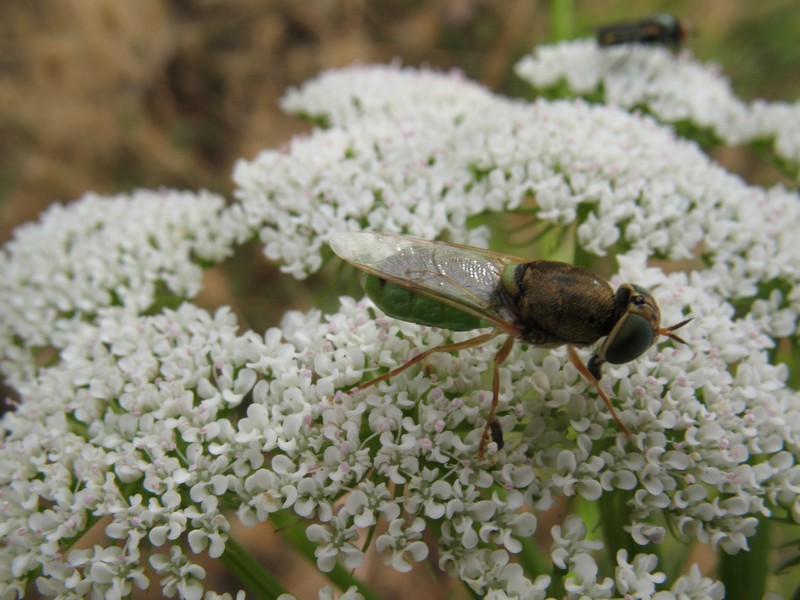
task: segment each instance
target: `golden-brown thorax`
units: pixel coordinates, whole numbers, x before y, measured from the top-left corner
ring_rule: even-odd
[[[556,346],[564,344],[587,345],[608,334],[611,330],[617,317],[614,291],[606,280],[586,269],[559,262],[538,260],[515,266],[513,281],[506,282],[514,312],[518,321],[522,339],[535,345]]]

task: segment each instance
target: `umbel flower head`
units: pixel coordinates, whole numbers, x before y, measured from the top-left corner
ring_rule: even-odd
[[[4,312],[0,323],[1,355],[0,369],[10,383],[21,387],[34,374],[37,358],[48,348],[61,348],[69,332],[94,318],[102,308],[119,305],[135,314],[143,313],[159,299],[192,297],[200,290],[202,277],[199,259],[210,263],[220,261],[230,250],[230,242],[219,222],[224,199],[206,192],[192,193],[167,190],[155,191],[142,190],[127,196],[107,198],[90,193],[68,207],[55,203],[41,217],[38,223],[19,226],[0,256],[0,304]]]
[[[580,101],[524,102],[498,97],[457,76],[422,70],[364,66],[327,73],[286,97],[285,106],[330,126],[236,166],[237,202],[228,208],[209,194],[145,192],[127,198],[85,198],[28,226],[2,253],[3,371],[20,396],[0,431],[1,534],[0,585],[10,598],[31,583],[47,595],[127,595],[134,588],[160,585],[163,594],[201,598],[205,573],[191,553],[206,553],[237,569],[230,520],[252,525],[268,520],[304,529],[320,572],[358,568],[364,561],[363,533],[374,530],[374,549],[398,572],[427,559],[486,598],[598,597],[722,598],[723,587],[694,567],[668,581],[658,549],[671,534],[729,553],[747,551],[761,519],[800,519],[798,448],[800,441],[800,395],[786,384],[790,370],[771,353],[784,337],[796,342],[800,253],[793,238],[800,215],[796,191],[748,185],[654,119]],[[534,209],[538,223],[572,236],[577,255],[614,257],[613,285],[630,281],[654,290],[666,325],[694,316],[682,333],[688,344],[659,343],[636,361],[606,368],[602,379],[633,439],[619,431],[594,391],[567,359],[565,350],[517,344],[501,367],[499,418],[508,447],[478,460],[477,450],[491,397],[491,364],[501,340],[453,354],[435,354],[422,365],[355,394],[348,391],[424,349],[474,336],[389,318],[366,299],[342,297],[337,312],[288,312],[278,326],[261,333],[241,330],[227,307],[209,314],[189,301],[200,285],[199,263],[220,261],[239,243],[258,235],[267,257],[298,278],[316,271],[330,254],[326,242],[334,231],[370,229],[488,244],[489,228],[468,226],[482,214]],[[598,521],[574,513],[549,529],[540,515],[566,498],[568,507],[598,505]],[[611,506],[634,550],[593,536]],[[532,537],[550,529],[545,572],[531,567]],[[72,544],[101,519],[108,540],[91,548]],[[691,260],[691,268],[666,273],[649,260]],[[29,266],[46,235],[57,241]],[[119,242],[122,218],[136,242]],[[172,293],[167,307],[156,292],[163,284]],[[36,361],[44,346],[54,357],[47,365]]]
[[[689,53],[676,54],[663,47],[639,48],[622,47],[602,48],[592,41],[576,40],[538,48],[516,65],[516,73],[536,88],[551,89],[564,82],[572,93],[589,96],[601,95],[607,104],[630,110],[644,108],[664,122],[690,125],[709,134],[725,144],[733,145],[771,140],[774,154],[796,174],[800,174],[800,103],[756,101],[747,103],[737,97],[718,66],[698,64]]]

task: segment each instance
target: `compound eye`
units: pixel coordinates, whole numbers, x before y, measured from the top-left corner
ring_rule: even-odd
[[[621,364],[629,362],[639,357],[653,344],[655,333],[652,326],[648,320],[641,316],[633,313],[627,313],[621,318],[612,331],[606,344],[604,357],[607,362],[614,364]]]

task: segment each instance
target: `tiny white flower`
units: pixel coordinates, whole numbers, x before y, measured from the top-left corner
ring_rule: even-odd
[[[364,556],[360,548],[355,545],[357,541],[357,532],[354,526],[349,523],[350,516],[345,509],[324,525],[314,524],[308,527],[306,531],[308,539],[318,544],[315,553],[318,568],[323,572],[330,572],[339,561],[349,569],[354,569],[362,563]]]
[[[416,517],[408,526],[401,518],[391,521],[387,532],[376,539],[376,548],[379,552],[387,553],[387,561],[391,563],[394,569],[401,572],[407,572],[411,570],[413,562],[419,562],[428,557],[428,547],[421,539],[425,526],[424,520]]]
[[[693,564],[688,575],[681,576],[671,587],[670,591],[680,598],[708,598],[712,600],[720,600],[725,597],[725,590],[722,583],[703,576],[698,565]]]
[[[656,585],[663,583],[666,579],[666,574],[659,572],[653,572],[657,565],[657,557],[653,555],[636,554],[631,564],[627,562],[627,551],[619,550],[617,554],[617,565],[615,575],[615,581],[618,591],[634,598],[650,598],[656,591]]]

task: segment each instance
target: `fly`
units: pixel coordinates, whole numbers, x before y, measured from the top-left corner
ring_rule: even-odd
[[[649,16],[638,21],[612,24],[597,29],[597,42],[599,46],[604,47],[627,44],[643,44],[664,45],[676,48],[686,39],[689,29],[688,25],[684,22],[671,15],[662,13]]]
[[[637,359],[663,335],[683,344],[687,343],[674,332],[689,322],[691,318],[665,328],[660,327],[660,310],[650,291],[633,284],[623,284],[615,292],[606,280],[589,270],[562,262],[524,259],[473,247],[386,233],[347,232],[334,234],[329,243],[338,256],[368,274],[364,288],[375,304],[389,316],[419,324],[461,331],[490,326],[493,330],[461,342],[445,344],[425,350],[402,365],[355,388],[363,389],[395,376],[437,352],[455,352],[480,345],[502,334],[508,335],[493,359],[492,403],[480,443],[479,458],[490,436],[500,447],[503,433],[494,417],[499,397],[499,369],[518,339],[533,345],[552,348],[567,344],[568,358],[599,394],[619,427],[627,436],[632,436],[616,413],[609,397],[599,385],[604,363],[621,364]],[[590,345],[604,337],[604,341],[585,365],[574,348]]]

